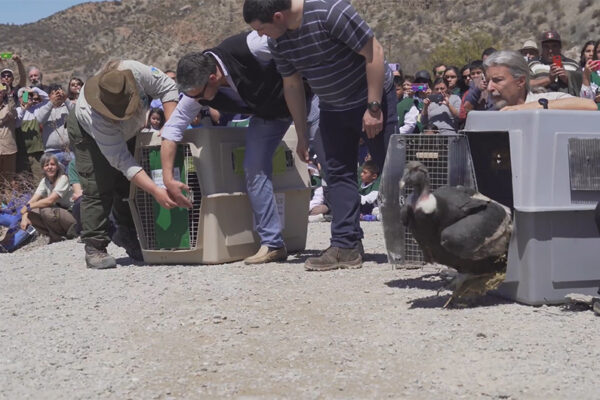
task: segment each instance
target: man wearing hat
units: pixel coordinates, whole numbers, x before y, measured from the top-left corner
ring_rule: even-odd
[[[529,66],[531,73],[531,81],[530,83],[532,87],[541,86],[552,92],[563,92],[568,93],[574,96],[578,96],[580,91],[582,80],[582,75],[581,70],[577,62],[561,55],[562,44],[560,35],[555,31],[547,31],[542,33],[541,38],[541,55],[539,60],[534,60],[529,62]]]
[[[2,70],[0,72],[0,83],[4,84],[7,87],[8,95],[12,96],[17,106],[19,104],[18,97],[17,93],[20,88],[26,86],[26,75],[25,68],[20,57],[16,54],[12,54],[11,59],[14,60],[17,65],[19,76],[19,81],[17,85],[14,85],[14,72],[11,68],[2,67]],[[2,63],[5,60],[1,59]]]
[[[528,63],[529,62],[536,60],[539,58],[539,51],[536,43],[532,40],[526,40],[523,45],[521,49],[519,51]]]
[[[114,268],[117,261],[107,253],[106,248],[110,240],[108,231],[109,225],[108,219],[111,210],[118,227],[112,241],[126,249],[129,256],[135,259],[142,259],[141,251],[128,205],[123,199],[128,198],[130,182],[151,194],[162,207],[172,208],[177,206],[164,188],[158,187],[135,160],[132,154],[135,136],[145,124],[150,98],[159,98],[163,105],[167,120],[175,108],[178,97],[178,92],[174,81],[158,69],[132,60],[109,62],[100,72],[85,83],[76,104],[67,121],[70,143],[75,148],[76,166],[84,193],[81,205],[82,232],[81,237],[85,245],[87,267],[97,269]]]

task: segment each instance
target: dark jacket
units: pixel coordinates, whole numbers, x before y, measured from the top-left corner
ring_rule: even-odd
[[[218,56],[225,66],[240,95],[248,107],[245,107],[219,91],[212,101],[199,101],[203,104],[208,105],[222,112],[252,114],[265,119],[272,119],[290,117],[283,93],[283,81],[276,69],[275,63],[272,59],[266,67],[259,63],[250,51],[247,44],[246,39],[248,32],[229,37],[216,47],[205,51],[214,53]]]

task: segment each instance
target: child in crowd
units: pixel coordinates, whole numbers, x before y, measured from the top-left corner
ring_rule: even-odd
[[[373,212],[377,206],[378,191],[380,182],[379,175],[380,174],[379,169],[376,163],[370,160],[363,164],[360,174],[360,178],[359,193],[361,198],[360,215],[361,220],[375,220],[377,212]]]
[[[163,126],[166,120],[165,115],[163,110],[159,108],[153,108],[149,110],[147,122],[145,129],[147,131],[154,132],[158,132]]]

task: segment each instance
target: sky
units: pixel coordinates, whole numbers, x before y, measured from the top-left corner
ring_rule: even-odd
[[[93,1],[107,1],[105,0],[0,0],[0,24],[7,24],[9,23],[20,24],[32,23],[77,4]]]

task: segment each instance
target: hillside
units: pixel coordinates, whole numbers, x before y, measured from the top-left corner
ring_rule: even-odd
[[[107,60],[113,58],[132,58],[163,68],[174,68],[179,57],[187,52],[213,46],[229,35],[247,29],[241,14],[242,0],[125,0],[119,1],[81,4],[31,24],[19,25],[0,25],[0,36],[10,39],[3,44],[2,51],[10,51],[22,55],[26,65],[37,64],[44,70],[46,83],[57,81],[64,82],[73,75],[85,78],[91,75]],[[372,27],[385,50],[387,59],[401,63],[405,71],[412,72],[419,68],[430,67],[432,54],[436,49],[484,33],[494,45],[505,48],[518,48],[525,39],[538,37],[539,32],[551,28],[557,29],[563,37],[563,47],[571,57],[578,58],[579,49],[586,40],[600,37],[595,23],[600,15],[600,3],[589,0],[498,0],[492,1],[468,0],[354,0],[351,2]],[[3,65],[13,67],[12,61]]]

